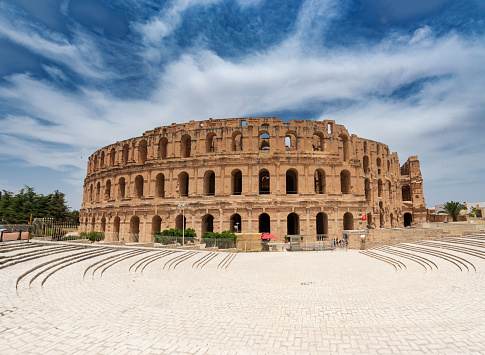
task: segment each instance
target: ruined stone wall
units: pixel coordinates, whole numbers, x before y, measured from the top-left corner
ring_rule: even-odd
[[[169,228],[183,228],[182,213],[186,219],[186,227],[195,229],[200,238],[205,231],[237,230],[246,233],[269,231],[283,240],[286,234],[329,234],[339,236],[344,229],[365,228],[367,223],[375,227],[398,227],[404,225],[403,208],[415,215],[424,201],[419,161],[413,157],[406,163],[412,173],[402,176],[397,153],[390,153],[388,145],[350,135],[344,126],[328,121],[293,120],[286,123],[274,117],[252,117],[195,122],[159,127],[146,132],[142,136],[115,143],[96,151],[89,159],[81,212],[81,231],[106,231],[109,240],[117,240],[122,234],[127,242],[151,242],[153,232]],[[402,184],[410,184],[420,197],[404,205],[402,199]],[[368,221],[362,222],[363,214],[368,214]]]

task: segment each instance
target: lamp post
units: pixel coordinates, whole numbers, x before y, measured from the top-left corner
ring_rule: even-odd
[[[185,229],[185,220],[184,209],[190,205],[188,204],[179,204],[178,207],[183,209],[183,214],[182,227],[183,235],[182,246],[184,246]]]

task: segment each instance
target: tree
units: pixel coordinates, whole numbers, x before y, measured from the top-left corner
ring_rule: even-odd
[[[468,216],[473,217],[482,217],[482,215],[481,210],[476,207],[472,207],[469,214],[468,215]]]
[[[445,213],[452,217],[452,221],[457,221],[457,218],[460,213],[460,211],[467,210],[466,206],[458,202],[456,202],[450,201],[452,202],[448,202],[444,203],[443,207],[443,211],[439,211],[438,213]]]

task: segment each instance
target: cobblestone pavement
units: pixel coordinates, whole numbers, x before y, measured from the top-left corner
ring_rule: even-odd
[[[0,354],[188,354],[257,353],[261,354],[354,353],[391,353],[484,354],[485,345],[485,236],[456,238],[430,245],[414,243],[372,250],[367,254],[354,250],[347,251],[258,253],[237,254],[184,251],[165,251],[143,248],[89,248],[69,247],[65,244],[37,244],[33,247],[17,249],[6,243],[0,245]]]

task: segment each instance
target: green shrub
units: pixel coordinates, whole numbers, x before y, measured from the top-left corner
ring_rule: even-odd
[[[184,233],[182,230],[170,228],[171,229],[164,230],[160,232],[156,232],[152,235],[154,235],[154,241],[161,244],[165,245],[169,244],[182,243],[184,238],[185,243],[194,243],[195,239],[197,236],[194,229],[190,228],[186,229]],[[185,238],[182,237],[185,233]]]
[[[87,236],[87,239],[91,241],[91,242],[100,241],[104,239],[105,238],[104,233],[105,232],[89,232]]]

